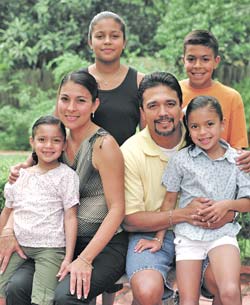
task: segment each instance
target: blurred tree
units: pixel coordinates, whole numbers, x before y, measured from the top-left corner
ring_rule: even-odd
[[[0,25],[0,57],[9,62],[12,67],[19,68],[41,68],[51,60],[61,55],[65,52],[75,53],[85,59],[90,60],[91,56],[87,42],[87,35],[89,22],[96,13],[105,10],[111,10],[121,15],[128,24],[129,33],[131,33],[128,44],[128,48],[131,52],[136,50],[140,55],[150,52],[152,54],[156,49],[156,45],[151,43],[155,34],[158,24],[165,13],[164,8],[167,1],[151,0],[144,2],[137,0],[108,0],[110,1],[97,0],[93,1],[89,0],[61,0],[57,1],[51,0],[40,0],[36,1],[28,0],[12,1],[2,0],[0,4],[0,14],[1,18]]]

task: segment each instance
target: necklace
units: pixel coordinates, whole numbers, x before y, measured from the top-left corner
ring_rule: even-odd
[[[99,83],[106,87],[109,86],[112,81],[116,81],[116,77],[120,74],[121,68],[120,64],[119,67],[117,71],[113,74],[108,74],[112,76],[111,77],[110,79],[106,79],[106,75],[99,72],[97,74],[97,76],[96,74]],[[96,72],[97,72],[97,68],[95,67]]]

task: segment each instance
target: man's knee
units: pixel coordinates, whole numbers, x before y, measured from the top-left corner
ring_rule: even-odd
[[[164,283],[161,275],[157,272],[154,277],[152,273],[151,275],[153,276],[145,276],[139,272],[137,274],[133,276],[131,282],[130,281],[132,292],[133,290],[133,295],[137,303],[142,304],[140,305],[155,304],[160,304],[163,296],[164,290]]]

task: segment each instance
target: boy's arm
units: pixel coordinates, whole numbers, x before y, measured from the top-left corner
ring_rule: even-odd
[[[243,171],[247,173],[250,173],[250,151],[244,150],[239,150],[239,155],[236,159],[236,163],[239,168]]]

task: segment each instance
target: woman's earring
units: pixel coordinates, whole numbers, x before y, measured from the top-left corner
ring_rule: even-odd
[[[94,119],[94,112],[92,112],[91,115],[92,119]]]

